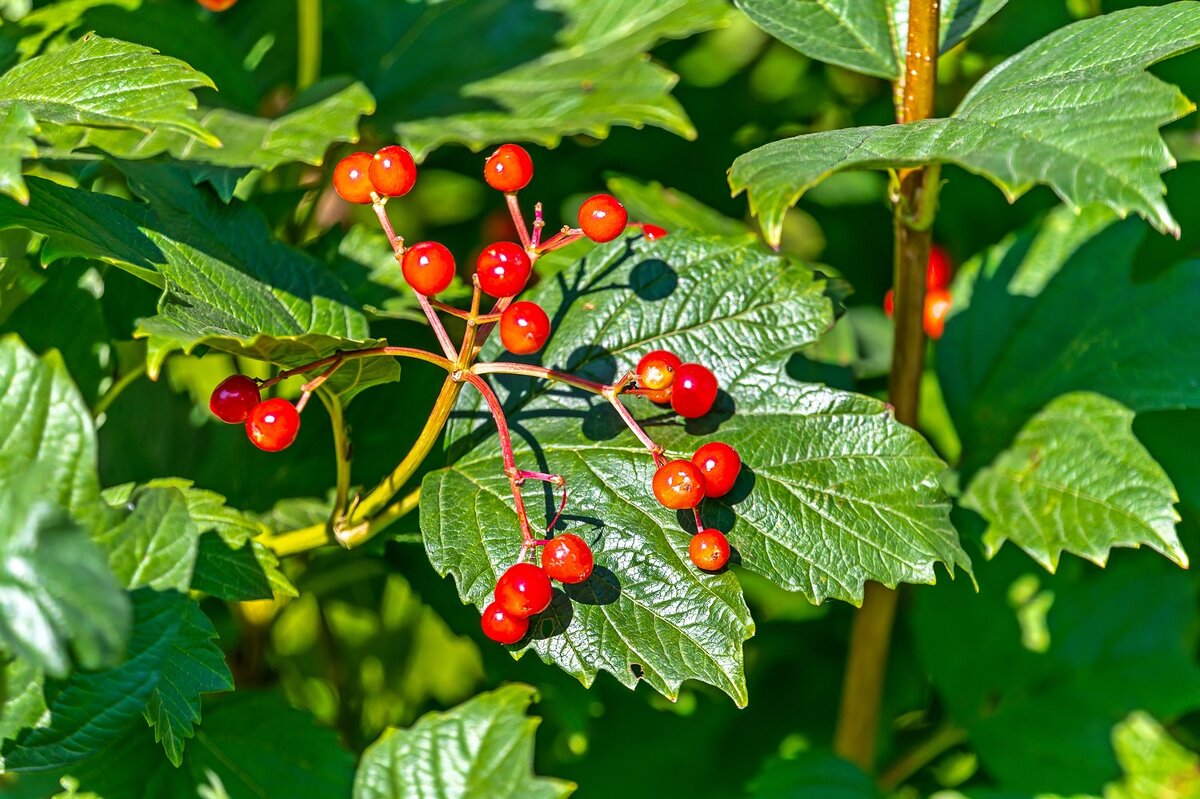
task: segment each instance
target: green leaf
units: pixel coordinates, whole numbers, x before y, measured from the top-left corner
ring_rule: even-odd
[[[111,263],[165,288],[157,316],[142,321],[136,334],[149,338],[151,375],[156,377],[168,353],[205,346],[286,366],[300,365],[340,350],[373,345],[366,320],[321,262],[272,238],[263,218],[251,206],[237,202],[227,205],[195,186],[183,170],[123,163],[132,187],[149,205],[30,179],[33,198],[28,208],[0,198],[0,227],[23,227],[49,236],[41,256],[46,263],[65,257],[86,257]],[[399,370],[393,359],[361,359],[345,365],[327,384],[345,403],[364,387],[397,379]]]
[[[86,759],[121,738],[143,713],[174,763],[178,761],[184,738],[190,737],[199,715],[200,693],[232,689],[232,681],[220,649],[212,642],[216,635],[211,623],[193,600],[177,592],[156,593],[145,588],[133,594],[134,622],[127,661],[106,671],[73,674],[59,689],[50,704],[50,724],[28,731],[4,751],[7,768],[14,771],[45,771],[66,767]]]
[[[428,713],[406,730],[390,729],[365,751],[354,784],[353,799],[391,799],[395,797],[419,796],[428,799],[505,799],[518,796],[524,799],[550,799],[569,796],[577,786],[566,781],[533,776],[534,734],[540,720],[526,716],[526,710],[537,695],[530,686],[513,684],[479,695],[449,711]]]
[[[143,159],[166,152],[178,159],[227,167],[251,167],[269,170],[291,161],[321,166],[326,152],[333,142],[357,142],[359,118],[375,111],[375,102],[369,91],[360,83],[353,83],[312,104],[273,119],[251,116],[224,109],[202,110],[193,114],[196,124],[220,139],[220,146],[213,146],[202,139],[173,129],[159,128],[143,135],[128,131],[93,129],[82,131],[82,137],[71,142],[72,149],[87,146],[96,147],[120,158]]]
[[[47,710],[44,693],[45,675],[40,669],[22,660],[12,660],[3,665],[0,681],[2,701],[0,705],[0,742],[14,738],[23,729],[37,725]],[[4,760],[0,757],[0,771]]]
[[[736,4],[763,30],[809,57],[881,78],[897,80],[902,73],[907,45],[908,0],[832,0],[736,0]],[[1006,4],[1007,0],[947,0],[941,5],[940,24],[940,52],[946,52],[981,26]]]
[[[45,43],[53,38],[57,41],[79,27],[83,20],[83,15],[92,8],[108,5],[118,6],[132,11],[141,5],[141,0],[60,0],[55,3],[32,10],[20,19],[23,34],[17,46],[17,52],[23,60],[35,56]]]
[[[1159,271],[1153,279],[1135,279],[1132,263],[1147,227],[1134,221],[1111,224],[1111,213],[1090,209],[1077,219],[1065,208],[1050,215],[1041,227],[1023,231],[963,266],[954,287],[955,305],[939,348],[938,371],[948,407],[963,441],[964,472],[968,477],[1010,443],[1024,423],[1058,395],[1073,391],[1090,391],[1114,399],[1134,411],[1200,406],[1200,385],[1191,377],[1200,372],[1200,320],[1189,308],[1200,299],[1200,276],[1193,261]]]
[[[790,758],[772,758],[749,786],[746,795],[750,799],[875,799],[878,794],[870,777],[854,765],[828,752],[807,751]]]
[[[697,134],[681,106],[670,94],[678,77],[649,59],[646,52],[660,40],[680,38],[717,26],[728,14],[728,6],[720,0],[545,0],[542,7],[565,15],[567,23],[558,40],[558,48],[528,62],[461,87],[460,96],[494,107],[452,115],[403,121],[395,128],[403,143],[420,159],[443,143],[458,142],[478,151],[488,144],[516,139],[554,147],[566,135],[585,134],[603,139],[613,125],[653,125],[692,139]]]
[[[991,71],[974,87],[951,117],[880,127],[853,128],[799,136],[766,145],[736,158],[729,175],[734,194],[745,191],[770,243],[779,243],[785,212],[809,189],[830,175],[845,170],[913,167],[933,163],[951,163],[991,179],[1012,201],[1036,184],[1048,185],[1073,209],[1097,201],[1122,214],[1136,213],[1148,219],[1161,231],[1180,234],[1163,198],[1165,190],[1159,174],[1175,166],[1157,128],[1192,111],[1192,105],[1176,88],[1144,72],[1146,67],[1200,46],[1200,4],[1179,1],[1165,6],[1128,9],[1069,25],[1035,43]]]
[[[193,89],[213,86],[210,80],[181,61],[160,55],[151,48],[89,34],[67,47],[20,63],[0,76],[0,113],[15,103],[23,104],[39,121],[90,126],[128,128],[149,132],[156,129],[166,129],[195,137],[212,146],[219,146],[219,140],[194,121],[187,111],[197,108]]]
[[[1179,518],[1172,505],[1179,500],[1168,476],[1133,435],[1133,412],[1111,399],[1081,391],[1056,398],[1026,424],[1011,447],[975,476],[962,499],[962,504],[982,514],[989,524],[983,540],[990,557],[1010,539],[1051,572],[1057,568],[1062,551],[1085,557],[1103,567],[1113,546],[1150,546],[1186,569],[1188,560],[1174,528]]]
[[[879,401],[796,382],[785,374],[788,356],[814,341],[830,324],[828,285],[807,270],[750,242],[700,238],[680,232],[652,243],[638,237],[597,248],[579,265],[542,284],[532,299],[557,312],[554,331],[540,355],[541,363],[605,383],[633,367],[644,352],[662,347],[710,366],[727,394],[708,417],[685,424],[637,399],[627,405],[671,456],[688,457],[703,440],[720,439],[739,449],[746,467],[731,495],[701,505],[704,521],[727,532],[743,566],[817,602],[829,597],[859,602],[864,580],[933,582],[936,561],[970,568],[948,519],[949,504],[936,479],[945,466],[915,431],[897,423]],[[607,404],[594,397],[507,375],[495,381],[514,429],[518,464],[566,476],[570,499],[566,518],[593,548],[598,569],[588,583],[569,587],[533,625],[529,648],[589,684],[602,669],[632,688],[640,679],[671,698],[684,678],[710,682],[744,703],[741,644],[753,631],[738,584],[731,573],[698,573],[686,555],[693,522],[657,505],[649,490],[654,463]],[[468,386],[448,432],[452,455],[463,452],[451,467],[427,476],[422,491],[421,521],[427,551],[437,571],[456,575],[461,598],[483,608],[500,573],[518,558],[520,537],[499,449],[479,398]],[[525,504],[538,513],[557,499],[528,484]],[[498,353],[494,341],[484,355]]]
[[[240,548],[232,548],[215,536],[201,536],[191,588],[228,601],[244,601],[270,599],[276,595],[295,597],[299,593],[279,568],[279,560],[268,548],[256,541]]]
[[[129,515],[118,524],[98,534],[94,540],[108,551],[110,568],[129,590],[148,586],[160,591],[172,589],[185,592],[189,588],[195,563],[200,531],[190,516],[186,500],[181,492],[171,487],[140,491]]]
[[[702,234],[732,237],[750,234],[749,228],[744,222],[727,217],[688,195],[675,189],[664,186],[656,181],[644,182],[628,177],[615,177],[607,179],[607,187],[614,196],[619,197],[632,220],[657,224],[670,231],[686,230]]]
[[[37,124],[32,114],[22,104],[10,104],[6,110],[0,111],[0,193],[7,195],[22,203],[29,203],[29,194],[22,175],[22,165],[23,159],[37,158],[37,146],[32,137],[37,130]]]
[[[1163,727],[1148,714],[1136,711],[1113,729],[1113,745],[1125,775],[1121,783],[1107,786],[1104,795],[1105,799],[1162,799],[1166,797],[1186,797],[1200,794],[1200,756],[1177,743]]]

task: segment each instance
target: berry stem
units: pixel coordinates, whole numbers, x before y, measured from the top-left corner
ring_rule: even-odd
[[[523,548],[533,546],[535,541],[531,532],[520,486],[522,481],[519,477],[520,473],[516,466],[509,428],[502,405],[494,392],[485,379],[470,371],[462,371],[460,376],[479,390],[488,406],[497,428],[497,432],[505,468],[505,473],[509,481],[523,541]]]
[[[653,441],[621,401],[617,391],[610,388],[603,392],[604,397],[609,401],[628,428],[648,450],[653,458],[656,465],[662,465],[663,448]]]
[[[611,386],[579,377],[560,371],[532,364],[507,362],[476,363],[471,369],[477,375],[494,374],[507,374],[525,376],[558,382],[578,388],[596,394],[603,394]]]
[[[112,404],[128,386],[147,373],[147,364],[144,360],[115,380],[112,384],[96,402],[92,410],[93,417],[98,418],[105,413]]]
[[[452,361],[456,359],[457,355],[450,338],[443,324],[431,306],[429,298],[418,292],[414,292],[446,358]],[[372,207],[390,244],[393,249],[396,260],[401,261],[405,250],[403,238],[396,235],[392,227],[383,202],[375,202]]]
[[[339,366],[343,361],[361,358],[386,356],[410,358],[427,362],[441,367],[449,372],[454,370],[453,361],[417,348],[393,346],[382,346],[349,351],[339,351],[332,355],[301,366],[281,371],[275,376],[260,383],[260,388],[266,389],[294,376],[304,374],[329,366]]]
[[[334,442],[336,477],[336,491],[334,504],[330,519],[334,522],[343,515],[348,504],[351,479],[351,444],[345,422],[342,403],[337,397],[327,390],[318,390],[317,396],[324,406],[330,418]]]
[[[543,207],[541,202],[535,203],[535,220],[533,226],[533,232],[530,246],[536,252],[539,246],[541,239],[542,231],[545,225],[543,217]]]
[[[559,232],[552,237],[541,244],[537,249],[537,253],[540,255],[565,247],[584,237],[582,229],[564,226]]]
[[[522,246],[528,251],[531,247],[531,242],[530,235],[521,210],[516,192],[505,192],[505,198],[507,206],[521,241]]]
[[[463,310],[447,304],[435,299],[430,298],[430,303],[433,308],[461,319],[466,320],[469,315],[468,311]]]
[[[476,352],[475,342],[479,331],[479,310],[481,299],[481,289],[479,284],[478,275],[473,275],[473,290],[471,303],[466,320],[466,328],[464,332],[463,340],[456,359],[455,366],[458,371],[469,368]]]

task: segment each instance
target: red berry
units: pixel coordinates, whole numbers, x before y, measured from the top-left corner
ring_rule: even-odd
[[[932,291],[945,288],[949,285],[952,275],[952,264],[948,252],[936,244],[931,247],[927,268],[926,280],[927,290]]]
[[[481,289],[488,294],[498,298],[514,296],[523,289],[531,273],[531,261],[527,253],[517,244],[509,242],[497,242],[484,249],[477,258],[477,272]]]
[[[667,230],[659,226],[648,223],[643,223],[641,225],[644,235],[647,240],[652,241],[665,237],[669,234]]]
[[[668,462],[657,470],[652,481],[652,490],[658,501],[667,508],[675,510],[696,508],[704,498],[706,493],[704,477],[700,469],[690,461],[680,459]]]
[[[742,463],[739,455],[733,447],[721,442],[712,442],[703,445],[694,452],[691,460],[700,470],[704,476],[707,497],[722,497],[731,490],[739,475]]]
[[[508,645],[516,643],[526,635],[529,625],[528,618],[513,615],[502,608],[499,602],[493,602],[484,610],[481,622],[481,626],[484,633],[489,639],[501,644]]]
[[[533,164],[529,153],[517,144],[503,144],[486,161],[484,169],[485,180],[492,188],[505,192],[516,192],[526,187],[533,177]]]
[[[500,335],[502,343],[507,350],[515,354],[530,354],[541,349],[550,333],[550,321],[544,310],[534,302],[520,301],[514,303],[503,312],[499,324]]]
[[[710,411],[716,398],[718,387],[717,380],[711,371],[701,365],[693,363],[685,363],[676,369],[676,375],[672,390],[671,402],[674,410],[684,418],[697,418],[706,414]]]
[[[452,281],[455,273],[455,262],[453,256],[447,248],[440,243],[428,241],[413,245],[405,252],[402,262],[402,271],[406,281],[417,292],[426,296],[436,295],[447,288]]]
[[[730,556],[730,549],[728,541],[725,535],[716,529],[708,528],[694,535],[689,545],[689,557],[696,566],[707,571],[716,571],[725,566]]]
[[[271,398],[255,406],[246,421],[246,432],[251,442],[258,448],[268,452],[278,452],[290,446],[296,438],[300,425],[299,413],[291,402],[281,398]]]
[[[647,389],[646,397],[655,403],[664,404],[670,402],[671,394],[671,387],[674,382],[676,369],[681,365],[680,359],[670,351],[656,350],[645,354],[637,364],[636,371],[640,388]]]
[[[598,194],[587,199],[580,208],[578,218],[579,226],[587,237],[598,243],[611,241],[621,235],[627,224],[627,211],[613,196],[606,194]]]
[[[223,421],[232,424],[244,423],[252,411],[260,402],[260,393],[257,383],[244,375],[237,374],[227,378],[215,388],[210,397],[210,411]]]
[[[594,565],[593,554],[585,541],[575,534],[563,534],[554,538],[545,546],[542,556],[542,567],[550,577],[564,583],[573,584],[584,582],[591,575]]]
[[[372,162],[372,155],[364,152],[356,152],[344,158],[336,165],[333,175],[333,186],[338,195],[348,202],[359,204],[368,204],[374,202],[371,195],[375,188],[369,176],[369,172]]]
[[[890,318],[894,315],[894,296],[895,294],[894,289],[889,289],[885,295],[883,302],[883,308],[887,317]]]
[[[943,333],[945,324],[952,302],[950,292],[944,289],[927,292],[924,308],[924,327],[927,335],[934,340],[940,339]]]
[[[199,4],[209,10],[216,12],[221,12],[227,10],[235,4],[237,0],[196,0]]]
[[[499,578],[495,590],[495,606],[514,617],[526,618],[544,610],[549,606],[552,596],[552,586],[546,572],[541,567],[528,563],[517,563],[512,566]]]
[[[391,197],[397,197],[408,193],[414,186],[417,176],[416,165],[409,151],[397,144],[384,147],[375,153],[368,169],[369,180],[379,194]]]

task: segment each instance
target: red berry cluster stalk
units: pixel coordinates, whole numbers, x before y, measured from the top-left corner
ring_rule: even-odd
[[[312,394],[348,360],[370,357],[413,357],[445,368],[450,383],[468,383],[480,392],[494,420],[522,540],[512,564],[498,579],[492,603],[485,609],[481,624],[488,638],[509,645],[527,636],[531,617],[547,609],[553,597],[552,579],[569,585],[590,579],[595,561],[588,543],[571,532],[544,539],[533,533],[520,488],[528,480],[547,482],[562,490],[561,506],[546,531],[553,530],[567,505],[567,486],[563,476],[518,469],[503,407],[484,376],[507,373],[560,382],[603,396],[650,453],[657,467],[651,490],[665,507],[693,510],[697,530],[690,547],[691,561],[704,570],[724,568],[731,551],[722,532],[702,526],[698,506],[704,497],[721,497],[732,489],[742,465],[736,452],[722,442],[699,447],[689,460],[669,460],[622,403],[622,395],[639,396],[671,408],[686,419],[708,414],[718,395],[718,383],[711,370],[659,349],[644,356],[635,368],[611,384],[603,384],[538,365],[508,362],[478,362],[479,352],[495,327],[506,350],[523,356],[541,350],[552,332],[550,318],[536,302],[517,299],[529,282],[538,257],[585,237],[601,243],[614,240],[628,229],[627,210],[610,194],[597,194],[582,203],[576,228],[565,226],[544,241],[541,203],[534,205],[534,225],[526,226],[517,195],[533,178],[533,164],[528,152],[516,144],[504,144],[485,160],[484,175],[487,184],[503,193],[520,242],[498,241],[483,248],[474,265],[472,298],[468,311],[440,302],[436,296],[450,285],[459,270],[453,254],[441,243],[426,240],[409,246],[393,231],[385,203],[412,190],[418,170],[409,152],[393,144],[373,154],[355,152],[338,163],[333,174],[333,189],[347,202],[371,205],[391,245],[403,276],[416,295],[439,344],[441,354],[413,348],[384,346],[340,352],[259,381],[240,375],[230,377],[214,390],[210,404],[213,414],[230,423],[243,423],[253,444],[267,451],[280,451],[296,440],[300,414]],[[277,398],[260,401],[261,391],[293,375],[316,373],[303,387],[297,404]],[[466,329],[458,347],[451,340],[438,312],[464,320]],[[668,232],[654,225],[639,224],[647,239],[661,238]],[[484,294],[495,299],[490,311],[480,312]]]

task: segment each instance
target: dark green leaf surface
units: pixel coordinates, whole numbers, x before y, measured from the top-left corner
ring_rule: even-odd
[[[605,382],[632,367],[643,352],[663,347],[710,366],[727,394],[709,417],[686,424],[637,399],[627,403],[669,455],[686,457],[704,440],[720,439],[740,450],[745,470],[730,496],[701,506],[705,522],[728,532],[742,565],[817,603],[828,597],[860,602],[864,580],[933,582],[936,561],[970,568],[948,519],[948,503],[936,480],[944,465],[917,434],[896,422],[879,401],[792,381],[783,368],[789,354],[810,343],[829,325],[831,307],[826,284],[811,273],[748,242],[698,238],[681,232],[655,242],[633,239],[598,248],[579,265],[543,285],[535,299],[546,307],[562,307],[541,362]],[[673,697],[682,679],[696,678],[719,686],[740,703],[745,701],[740,645],[753,629],[732,573],[698,573],[687,557],[692,521],[658,506],[649,490],[654,463],[607,405],[596,398],[515,377],[496,380],[515,430],[518,465],[565,475],[570,493],[566,524],[583,535],[596,553],[597,571],[586,584],[568,588],[534,625],[530,649],[586,682],[604,669],[631,687],[640,679]],[[427,476],[422,493],[422,522],[427,550],[436,569],[458,577],[460,596],[482,608],[499,574],[517,558],[520,540],[500,454],[476,394],[468,388],[450,432],[451,449],[466,448],[471,427],[482,440],[448,469]],[[537,524],[550,498],[529,486],[525,498]]]
[[[991,556],[1009,539],[1049,570],[1055,570],[1064,550],[1104,565],[1112,547],[1150,546],[1186,569],[1188,560],[1174,527],[1179,518],[1172,505],[1179,500],[1170,479],[1133,435],[1133,412],[1117,402],[1092,393],[1078,392],[1056,398],[1026,424],[1011,447],[976,475],[962,499],[962,505],[980,513],[990,523],[982,541]]]
[[[661,39],[681,38],[715,26],[728,15],[728,6],[719,0],[550,0],[541,5],[566,16],[566,24],[555,50],[501,73],[460,87],[462,97],[486,104],[489,109],[399,123],[396,130],[404,144],[419,158],[442,144],[456,141],[477,151],[492,143],[519,139],[553,147],[566,135],[585,134],[603,139],[613,125],[653,125],[692,139],[697,134],[689,119],[670,93],[678,77],[649,59],[646,52]]]
[[[874,799],[878,794],[870,777],[852,764],[828,752],[806,751],[788,759],[773,758],[749,786],[746,795],[750,799]]]
[[[407,729],[390,729],[364,753],[355,781],[353,799],[394,799],[398,797],[421,797],[425,799],[552,799],[569,796],[576,786],[561,780],[533,776],[534,734],[540,720],[526,716],[526,710],[535,697],[534,688],[513,683],[490,693],[483,693],[448,711],[427,714]]]
[[[966,97],[951,117],[890,126],[853,128],[800,136],[766,145],[737,158],[729,174],[734,192],[748,191],[752,211],[759,216],[769,241],[778,243],[785,213],[806,191],[830,175],[846,169],[879,169],[949,162],[989,178],[1012,200],[1039,183],[1050,187],[1073,208],[1097,201],[1122,214],[1140,214],[1164,232],[1180,233],[1167,207],[1160,174],[1175,165],[1157,129],[1194,108],[1178,89],[1144,72],[1146,67],[1200,46],[1200,5],[1190,0],[1162,6],[1130,9],[1075,23],[1042,39],[989,72]]]
[[[133,594],[134,622],[127,660],[117,667],[103,671],[75,674],[62,685],[50,703],[50,725],[28,731],[4,752],[7,768],[17,771],[45,771],[63,768],[91,757],[123,737],[143,713],[171,758],[177,761],[185,738],[191,736],[199,714],[200,693],[232,689],[232,681],[222,654],[213,641],[217,634],[195,601],[177,592],[156,593],[144,588]]]
[[[891,80],[899,79],[903,68],[907,46],[908,0],[736,0],[737,5],[762,29],[809,57],[870,75]],[[946,0],[940,7],[940,34],[941,52],[947,51],[983,24],[1006,4],[1007,0]]]

